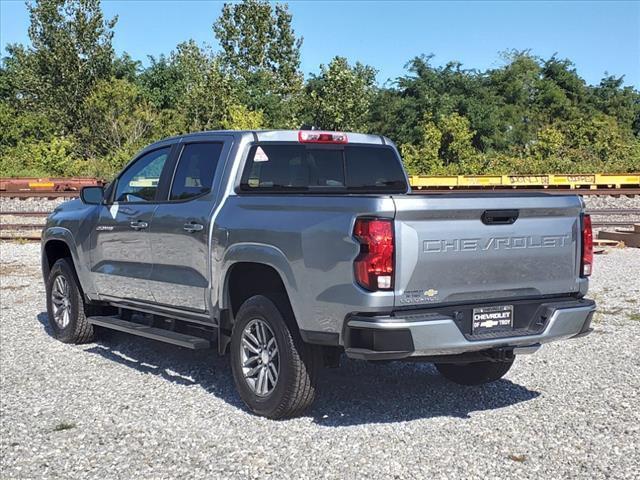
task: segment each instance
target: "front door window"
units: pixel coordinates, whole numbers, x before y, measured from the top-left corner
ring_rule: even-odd
[[[170,147],[155,150],[144,155],[137,159],[118,179],[115,196],[115,202],[151,202],[155,200],[159,181],[164,165],[169,155]]]

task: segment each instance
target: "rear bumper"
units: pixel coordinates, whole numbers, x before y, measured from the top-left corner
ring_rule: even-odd
[[[569,301],[541,302],[537,314],[542,310],[544,322],[531,318],[531,328],[514,331],[510,336],[475,338],[467,332],[459,317],[438,312],[426,311],[420,313],[398,312],[389,316],[351,316],[346,323],[344,337],[345,351],[349,357],[368,360],[397,359],[412,357],[428,357],[467,354],[471,352],[491,351],[515,349],[514,353],[532,353],[542,344],[554,341],[584,336],[591,332],[590,323],[596,307],[595,301],[584,299]]]

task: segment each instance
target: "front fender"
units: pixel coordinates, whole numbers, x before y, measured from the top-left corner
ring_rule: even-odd
[[[47,243],[54,240],[61,241],[66,244],[71,254],[75,269],[83,291],[86,295],[92,298],[96,296],[96,290],[91,277],[91,274],[84,259],[80,257],[75,239],[71,231],[65,227],[55,226],[47,228],[43,231],[41,245],[42,268],[45,282],[48,275],[48,265],[45,259],[45,248]]]

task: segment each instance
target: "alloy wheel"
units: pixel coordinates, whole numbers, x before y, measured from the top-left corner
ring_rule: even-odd
[[[260,319],[252,319],[243,330],[241,341],[241,354],[242,370],[245,380],[253,392],[257,395],[263,397],[267,396],[273,391],[277,384],[279,373],[279,354],[277,342],[274,333],[267,323]]]
[[[54,322],[63,330],[70,323],[71,315],[71,304],[69,283],[64,275],[58,275],[54,280],[51,293],[52,298]]]

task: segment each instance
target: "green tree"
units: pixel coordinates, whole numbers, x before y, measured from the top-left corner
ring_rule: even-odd
[[[555,126],[550,125],[543,128],[538,132],[536,141],[532,148],[532,153],[537,157],[545,159],[560,156],[563,152],[563,147],[565,146],[566,140],[565,136],[561,130]]]
[[[76,155],[76,146],[73,138],[64,136],[54,136],[47,140],[41,140],[18,143],[17,147],[11,148],[0,154],[0,176],[70,176],[94,173],[87,170],[88,164]]]
[[[176,49],[167,57],[161,56],[157,59],[151,57],[151,65],[141,74],[139,82],[146,96],[156,108],[162,110],[167,118],[171,117],[173,125],[181,132],[220,128],[230,105],[235,103],[236,91],[230,75],[223,71],[218,57],[208,50],[197,45],[194,40],[179,43]]]
[[[192,131],[221,128],[222,122],[230,105],[234,103],[235,95],[233,83],[229,75],[222,70],[219,59],[200,47],[193,40],[179,44],[176,51],[172,56],[172,60],[178,72],[176,107],[185,117],[187,130]]]
[[[253,110],[241,102],[243,95],[231,74],[223,67],[219,56],[212,53],[209,49],[198,46],[194,41],[182,42],[168,57],[151,58],[151,65],[141,74],[139,82],[145,95],[156,108],[162,111],[162,123],[172,132],[182,132],[226,128],[258,128],[264,125],[264,116],[260,110]]]
[[[411,144],[402,145],[401,149],[407,171],[412,175],[468,173],[481,168],[481,154],[471,145],[474,134],[470,127],[470,123],[468,119],[455,113],[443,116],[436,121],[427,116],[420,125],[421,133],[421,140],[417,145]]]
[[[43,114],[38,112],[24,111],[17,110],[5,102],[0,102],[0,144],[0,152],[7,148],[13,147],[17,146],[20,142],[35,142],[50,139],[56,131],[55,124],[51,122],[49,118]]]
[[[123,161],[131,158],[135,152],[153,139],[154,127],[157,117],[155,112],[141,94],[139,87],[123,79],[112,79],[99,82],[91,95],[86,99],[84,107],[87,113],[85,117],[85,127],[81,130],[82,143],[87,150],[86,157],[107,159],[114,171],[122,166]]]
[[[442,141],[442,133],[433,121],[429,119],[425,119],[421,124],[421,140],[417,145],[411,144],[402,145],[401,150],[405,167],[410,175],[422,175],[437,174],[443,172],[444,166],[439,154]]]
[[[257,130],[263,128],[264,124],[264,114],[260,111],[250,111],[245,105],[234,104],[229,106],[226,117],[222,122],[221,128],[231,130]]]
[[[83,119],[82,105],[98,81],[110,77],[113,67],[112,31],[117,19],[105,20],[101,10],[99,0],[37,0],[28,4],[31,22],[29,28],[30,47],[11,45],[7,46],[8,57],[5,61],[8,87],[7,100],[19,109],[43,112],[60,126],[60,131],[67,134],[75,132]]]
[[[115,78],[124,79],[132,83],[136,83],[140,72],[142,68],[141,62],[134,59],[126,52],[121,55],[114,58],[113,65],[113,74]]]
[[[472,145],[472,141],[474,133],[471,129],[469,120],[455,112],[449,115],[443,116],[440,120],[440,129],[442,133],[442,138],[439,153],[445,165],[460,163],[471,160],[477,152]]]
[[[600,84],[593,89],[593,102],[596,108],[606,114],[615,117],[619,124],[630,126],[634,135],[640,138],[640,92],[632,87],[626,87],[623,85],[624,77],[607,76],[601,80]]]
[[[214,34],[222,49],[220,59],[221,65],[233,78],[238,90],[239,101],[253,111],[263,111],[266,124],[274,128],[293,127],[298,123],[298,114],[303,78],[299,69],[302,38],[297,38],[291,24],[292,17],[286,5],[271,4],[265,0],[246,0],[239,3],[228,3],[223,6],[222,13],[213,26]]]
[[[137,79],[137,83],[141,85],[145,95],[157,109],[176,109],[178,98],[180,94],[179,84],[181,75],[174,60],[175,54],[172,53],[170,58],[163,54],[158,57],[149,56],[150,65],[141,72]]]
[[[319,75],[313,75],[306,86],[306,95],[305,112],[308,122],[325,129],[335,130],[368,131],[367,121],[371,103],[375,90],[375,80],[376,70],[370,67],[357,62],[352,68],[344,57],[336,57],[326,66],[321,64]]]
[[[222,63],[236,75],[246,79],[253,74],[269,72],[281,91],[285,93],[295,92],[300,88],[301,76],[299,69],[302,38],[296,37],[291,25],[292,17],[286,5],[272,5],[264,0],[246,0],[236,4],[224,4],[220,18],[213,25],[215,35],[222,49]]]

